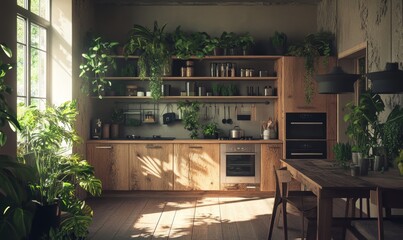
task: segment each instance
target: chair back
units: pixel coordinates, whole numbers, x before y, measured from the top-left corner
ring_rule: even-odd
[[[277,194],[282,197],[285,196],[287,196],[288,189],[287,188],[289,182],[291,182],[292,178],[292,176],[290,172],[288,171],[286,167],[282,167],[282,168],[275,170],[276,189],[276,194]]]
[[[380,240],[384,240],[384,228],[383,217],[384,219],[383,209],[385,208],[386,215],[387,217],[391,217],[391,208],[396,208],[403,209],[403,189],[390,189],[378,187],[377,190],[377,198],[378,220],[378,239]],[[402,218],[403,216],[398,216]]]

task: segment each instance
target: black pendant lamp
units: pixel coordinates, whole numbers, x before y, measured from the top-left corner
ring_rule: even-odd
[[[318,93],[323,94],[337,94],[350,92],[354,92],[354,82],[359,78],[359,74],[349,74],[344,72],[340,66],[335,66],[330,73],[326,74],[317,75],[316,80],[318,84]]]
[[[384,71],[375,72],[366,74],[371,81],[372,84],[371,89],[373,93],[384,94],[390,94],[403,92],[403,71],[399,69],[398,62],[388,62]]]

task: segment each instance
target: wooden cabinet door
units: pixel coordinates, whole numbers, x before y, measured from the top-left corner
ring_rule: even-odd
[[[261,144],[261,191],[275,191],[275,179],[274,168],[277,168],[276,169],[280,168],[280,160],[282,157],[282,144]]]
[[[313,94],[311,103],[306,103],[305,99],[304,82],[306,70],[304,64],[305,60],[301,57],[284,57],[283,84],[284,108],[284,112],[326,112],[328,103],[330,101],[337,96],[334,94],[317,94],[317,84],[314,76],[312,80],[313,86]],[[315,67],[316,73],[313,75],[329,73],[332,68],[335,64],[335,58],[329,58],[329,62],[326,66],[323,62],[323,58],[319,58]]]
[[[173,190],[173,150],[174,152],[173,144],[154,144],[131,144],[130,147],[130,190]]]
[[[102,181],[102,190],[129,190],[129,176],[128,165],[129,161],[128,156],[128,144],[105,144],[91,143],[87,145],[87,158],[89,162],[94,168],[95,172],[95,176]]]
[[[174,173],[175,173],[174,190],[220,190],[220,175],[219,148],[219,144],[175,144]]]

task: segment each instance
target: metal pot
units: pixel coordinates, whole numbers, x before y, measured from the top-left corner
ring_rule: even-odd
[[[244,137],[244,130],[240,129],[239,126],[235,126],[231,131],[230,129],[230,134],[229,134],[231,139],[238,139]]]

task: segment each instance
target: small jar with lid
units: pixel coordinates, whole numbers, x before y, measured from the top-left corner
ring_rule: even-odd
[[[126,95],[129,96],[136,96],[137,94],[137,85],[126,85]]]

